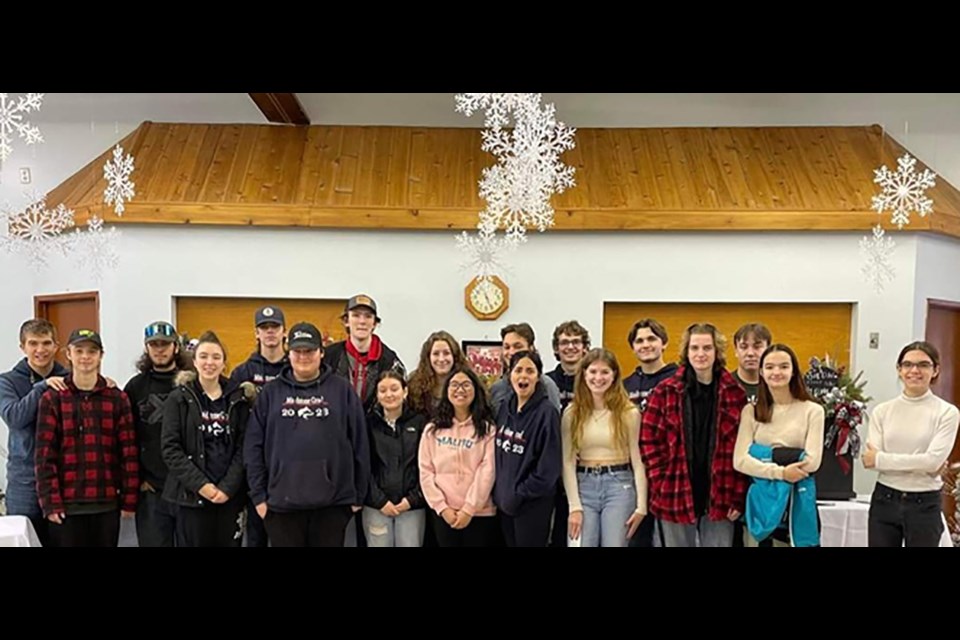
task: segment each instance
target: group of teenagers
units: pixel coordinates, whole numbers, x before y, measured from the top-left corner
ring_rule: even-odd
[[[727,370],[725,337],[710,323],[690,324],[680,338],[678,364],[665,362],[668,333],[654,318],[637,321],[626,336],[639,365],[626,377],[612,351],[591,347],[589,332],[575,320],[557,325],[551,337],[557,368],[545,372],[532,327],[524,322],[501,328],[504,374],[488,391],[449,332],[438,331],[427,336],[412,374],[375,332],[381,321],[375,300],[363,293],[349,299],[342,317],[348,339],[326,346],[317,326],[303,321],[288,328],[282,309],[269,305],[254,313],[255,352],[227,376],[227,352],[215,333],[209,331],[186,346],[174,326],[161,320],[147,325],[137,374],[122,388],[101,374],[104,342],[94,330],[75,330],[65,344],[69,370],[57,363],[57,330],[45,319],[28,320],[19,331],[24,359],[0,378],[0,416],[9,428],[6,513],[28,517],[44,546],[117,546],[121,518],[134,518],[139,546],[520,546],[651,547],[820,546],[815,478],[824,450],[825,409],[807,393],[797,356],[762,324],[746,324],[733,335],[738,367]],[[869,546],[937,546],[942,533],[941,474],[956,438],[960,412],[930,390],[941,365],[937,348],[923,341],[905,345],[895,362],[903,392],[871,411],[862,463],[879,473],[869,515]]]

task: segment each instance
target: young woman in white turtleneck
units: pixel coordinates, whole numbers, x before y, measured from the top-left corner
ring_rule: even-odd
[[[931,390],[931,384],[939,374],[940,357],[936,348],[928,342],[918,341],[907,345],[900,352],[897,363],[898,375],[904,387],[901,395],[878,406],[872,411],[863,465],[879,472],[870,507],[868,534],[870,547],[908,546],[937,547],[943,532],[943,521],[941,513],[941,469],[953,449],[960,421],[960,413],[956,407],[935,395]]]

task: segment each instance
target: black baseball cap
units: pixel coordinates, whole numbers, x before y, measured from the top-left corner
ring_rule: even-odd
[[[281,325],[285,325],[284,314],[280,308],[272,306],[266,306],[257,310],[255,314],[255,326],[258,327],[264,324],[271,323]]]
[[[76,329],[71,334],[68,341],[68,345],[74,345],[85,342],[89,342],[93,344],[102,351],[103,349],[103,344],[100,336],[95,331],[88,329]]]
[[[320,331],[314,324],[303,322],[295,325],[289,330],[288,337],[288,348],[292,350],[295,349],[318,349],[322,348],[322,336]]]

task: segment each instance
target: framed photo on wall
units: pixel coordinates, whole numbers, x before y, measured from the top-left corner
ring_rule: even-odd
[[[501,376],[503,370],[502,359],[502,343],[494,341],[473,341],[463,340],[461,344],[461,348],[468,363],[486,385],[488,390]]]

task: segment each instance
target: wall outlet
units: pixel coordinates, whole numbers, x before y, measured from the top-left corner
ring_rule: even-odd
[[[880,336],[879,332],[873,332],[869,334],[869,349],[879,349],[879,342]]]
[[[24,167],[19,169],[19,179],[21,184],[30,184],[32,180],[31,171],[29,167]]]

